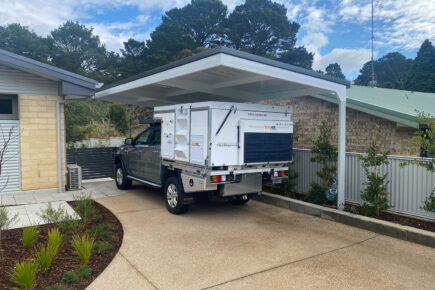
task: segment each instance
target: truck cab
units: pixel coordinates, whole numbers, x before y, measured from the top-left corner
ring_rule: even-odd
[[[229,201],[235,204],[245,204],[251,196],[261,194],[263,183],[278,183],[285,178],[291,157],[293,126],[291,119],[291,108],[264,105],[208,102],[158,107],[154,108],[154,119],[148,121],[149,127],[133,138],[127,138],[124,145],[119,148],[115,155],[115,179],[117,187],[121,189],[129,188],[133,180],[163,190],[168,211],[175,214],[185,213],[199,195],[206,195],[212,200]]]

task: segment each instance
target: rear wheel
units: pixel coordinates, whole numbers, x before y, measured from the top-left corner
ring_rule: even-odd
[[[121,164],[122,163],[118,163],[116,164],[115,177],[115,181],[118,189],[120,189],[125,190],[130,188],[132,183],[132,180],[127,178],[126,175],[126,173]]]
[[[247,203],[250,199],[250,197],[249,196],[245,196],[239,199],[235,199],[230,202],[234,205],[243,205]]]
[[[184,205],[182,204],[184,197],[184,192],[177,177],[172,176],[167,179],[165,185],[164,190],[166,206],[169,212],[176,214],[182,214],[188,211],[190,205]]]

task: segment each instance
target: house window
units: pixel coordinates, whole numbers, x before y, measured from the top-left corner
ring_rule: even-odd
[[[17,120],[18,118],[18,97],[15,95],[4,95],[0,94],[0,120]]]

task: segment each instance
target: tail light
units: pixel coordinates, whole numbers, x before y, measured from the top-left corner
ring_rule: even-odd
[[[221,182],[226,181],[226,176],[224,175],[214,175],[216,176],[211,176],[211,182]]]
[[[284,177],[285,175],[285,171],[275,171],[274,173],[274,177]]]

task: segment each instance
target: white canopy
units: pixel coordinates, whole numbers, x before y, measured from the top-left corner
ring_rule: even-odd
[[[121,81],[104,87],[96,93],[95,98],[106,101],[123,103],[151,107],[173,104],[206,101],[251,102],[257,103],[269,99],[275,99],[329,93],[335,94],[339,104],[339,130],[338,187],[338,207],[342,209],[344,205],[345,157],[346,87],[350,86],[347,81],[331,77],[298,67],[224,47],[217,47]]]

